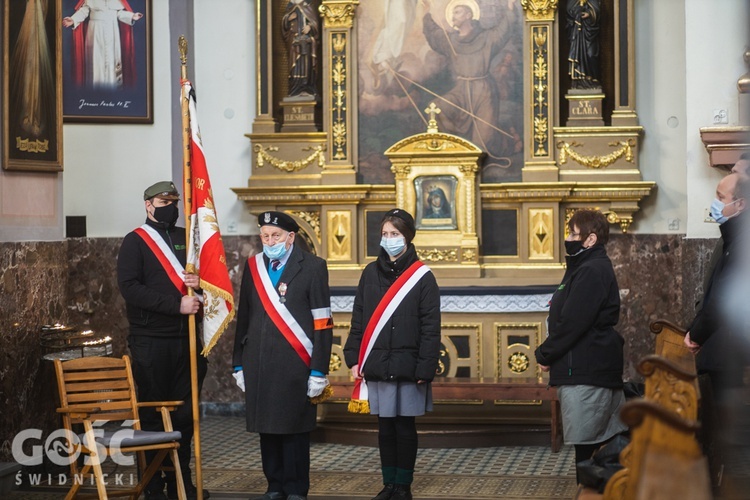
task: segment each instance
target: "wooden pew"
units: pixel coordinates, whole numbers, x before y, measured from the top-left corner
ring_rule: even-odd
[[[684,338],[687,332],[683,329],[665,320],[658,320],[650,324],[650,331],[656,335],[656,341],[655,354],[664,358],[675,364],[686,372],[696,373],[695,357],[684,344]]]
[[[644,398],[627,402],[621,413],[621,419],[631,427],[631,443],[621,452],[620,463],[624,466],[607,483],[603,496],[605,500],[648,498],[711,498],[710,481],[707,462],[695,437],[695,433],[700,427],[697,419],[700,396],[694,356],[684,344],[685,330],[667,321],[661,320],[652,323],[649,330],[656,335],[655,354],[644,357],[636,368],[645,379],[645,389]],[[681,492],[684,484],[690,484],[694,479],[695,485],[685,497]],[[665,468],[660,464],[670,464],[671,468]]]
[[[671,425],[678,421],[681,426],[679,432],[673,433],[675,447],[674,451],[676,455],[684,454],[688,450],[697,449],[700,453],[700,447],[695,439],[694,433],[699,427],[697,420],[698,402],[698,392],[696,371],[688,372],[682,369],[678,364],[656,355],[649,355],[642,359],[637,369],[645,378],[645,397],[626,403],[621,413],[622,421],[631,427],[631,443],[620,453],[620,462],[624,467],[613,475],[607,483],[603,496],[606,500],[645,498],[659,498],[633,496],[638,484],[644,480],[643,475],[649,476],[647,480],[664,473],[661,469],[643,468],[643,462],[653,460],[649,455],[655,453],[651,442],[662,444],[661,437],[652,435],[655,432],[661,432],[663,425]],[[641,420],[633,416],[633,411],[637,414],[649,415],[648,424],[636,428],[626,419],[632,417],[640,426]],[[681,458],[675,455],[675,460],[681,462],[693,460],[689,454]],[[669,448],[659,447],[658,454],[662,455],[668,452]],[[674,470],[675,474],[686,473],[686,469]],[[660,409],[656,414],[652,411],[652,407]],[[654,419],[660,420],[660,424],[653,424]],[[627,408],[638,408],[637,412]],[[700,467],[696,462],[693,467]],[[686,429],[693,429],[690,433]],[[689,482],[689,475],[685,480]],[[674,418],[668,419],[665,415]],[[631,416],[626,418],[626,413]],[[705,472],[708,477],[707,467]]]
[[[437,401],[444,400],[456,401],[473,399],[527,401],[535,400],[550,401],[551,411],[550,420],[551,448],[553,452],[558,452],[562,445],[562,426],[559,401],[556,388],[548,386],[547,382],[534,377],[524,378],[459,378],[437,377],[432,383],[433,399]],[[328,377],[334,391],[332,401],[344,401],[350,399],[354,386],[354,381],[349,377]]]
[[[627,480],[620,485],[615,485],[615,476],[608,483],[603,497],[632,500],[655,499],[707,500],[712,498],[711,484],[708,472],[708,464],[694,436],[700,425],[694,420],[684,418],[656,402],[640,399],[627,402],[621,413],[621,418],[631,429],[631,451],[628,457],[628,469]]]

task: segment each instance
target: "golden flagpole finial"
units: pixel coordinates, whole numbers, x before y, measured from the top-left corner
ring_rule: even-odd
[[[181,80],[187,80],[187,60],[188,44],[186,39],[184,35],[180,35],[178,41],[178,49],[180,54],[181,66]]]
[[[187,41],[183,34],[179,36],[178,42],[178,46],[180,54],[181,64],[186,66],[187,62],[187,56],[188,46]]]

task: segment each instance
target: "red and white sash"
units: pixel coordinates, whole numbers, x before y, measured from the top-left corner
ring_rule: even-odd
[[[161,236],[155,229],[145,224],[133,231],[142,238],[157,258],[175,287],[185,296],[188,292],[184,280],[184,268],[175,255]]]
[[[363,371],[363,368],[372,349],[383,328],[390,319],[405,297],[416,285],[423,276],[431,271],[429,267],[425,265],[420,261],[416,261],[404,271],[390,287],[377,306],[365,329],[360,347],[358,362],[360,375]],[[367,387],[364,378],[356,380],[352,400],[359,400],[366,401],[368,397]]]
[[[265,310],[277,328],[294,349],[306,365],[310,367],[313,348],[312,342],[302,328],[285,305],[281,303],[271,281],[261,252],[249,258],[248,262],[254,285]]]

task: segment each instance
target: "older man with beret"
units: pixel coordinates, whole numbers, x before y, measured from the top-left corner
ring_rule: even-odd
[[[327,265],[324,260],[305,251],[294,243],[299,227],[292,217],[283,212],[267,211],[258,216],[263,252],[250,257],[245,265],[239,299],[233,361],[237,383],[245,391],[247,431],[259,433],[263,469],[268,485],[266,493],[258,500],[305,500],[309,489],[310,433],[316,426],[316,403],[329,387],[327,378],[332,342],[332,323]]]
[[[121,245],[117,264],[118,286],[125,301],[129,328],[128,344],[133,362],[133,371],[140,401],[191,401],[191,384],[188,316],[199,312],[200,305],[198,297],[188,295],[187,287],[199,289],[198,275],[185,273],[186,255],[186,236],[184,228],[176,226],[179,213],[179,192],[171,181],[160,181],[145,189],[143,196],[147,218],[144,224],[126,235]],[[190,404],[185,404],[177,409],[172,417],[174,429],[182,433],[178,455],[188,498],[197,498],[197,491],[191,480],[190,467],[193,426]],[[163,477],[158,472],[146,488],[146,500],[177,499],[177,490],[174,471]],[[155,411],[141,410],[140,414],[142,430],[162,430],[161,416]],[[201,384],[207,370],[206,358],[198,356],[198,377]],[[156,452],[146,452],[149,463]],[[204,490],[203,497],[208,499],[208,492]]]

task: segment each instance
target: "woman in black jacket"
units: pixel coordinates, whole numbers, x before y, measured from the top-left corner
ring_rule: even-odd
[[[601,212],[593,210],[580,210],[573,214],[568,224],[569,234],[565,242],[567,267],[562,282],[552,296],[548,320],[548,336],[535,352],[537,362],[542,370],[550,372],[550,385],[557,387],[561,406],[565,443],[575,445],[576,463],[589,458],[598,447],[627,428],[619,419],[619,412],[624,400],[622,376],[623,372],[623,339],[613,327],[618,323],[620,306],[619,290],[612,264],[604,248],[609,236],[609,223]]]
[[[369,406],[369,412],[378,416],[379,432],[378,436],[384,487],[374,500],[401,499],[412,499],[411,486],[418,447],[415,417],[432,410],[431,382],[437,370],[440,347],[440,299],[438,286],[434,276],[420,261],[412,244],[416,229],[412,216],[404,210],[394,209],[386,213],[381,223],[381,251],[376,261],[369,264],[363,271],[355,298],[350,332],[344,348],[345,360],[360,385],[366,380],[366,392],[359,393],[359,386],[354,392],[361,396],[363,406]]]

